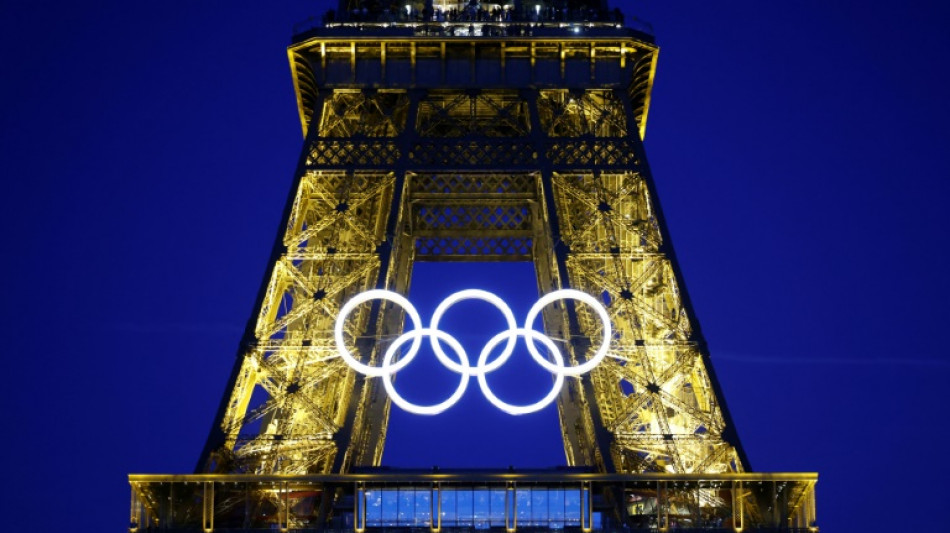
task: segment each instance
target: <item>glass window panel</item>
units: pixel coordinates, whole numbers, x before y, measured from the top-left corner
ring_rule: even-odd
[[[490,525],[493,527],[505,527],[505,497],[506,491],[503,487],[502,489],[492,489],[490,492]]]
[[[536,488],[531,491],[532,510],[531,525],[538,526],[546,526],[548,519],[547,513],[548,511],[548,494],[547,489],[541,488],[542,489]]]
[[[554,527],[562,527],[564,522],[564,509],[565,505],[564,498],[564,491],[559,488],[555,489],[549,489],[548,496],[548,516],[553,528]]]
[[[377,490],[367,490],[365,493],[365,497],[366,525],[378,527],[382,525],[381,521],[382,517],[382,501],[381,492]]]
[[[489,526],[490,498],[490,494],[487,488],[474,489],[474,507],[475,529],[487,529]]]
[[[456,491],[453,489],[446,490],[442,488],[441,493],[441,502],[442,524],[443,527],[453,527],[457,525]]]
[[[516,505],[518,524],[519,527],[529,525],[531,518],[531,494],[529,489],[516,489]]]
[[[576,526],[580,525],[580,487],[576,488],[568,488],[564,490],[565,513],[564,524],[570,526]]]
[[[426,526],[430,525],[431,509],[431,494],[429,489],[416,489],[415,494],[415,508],[413,525],[418,526]]]
[[[398,509],[398,491],[393,489],[380,489],[382,505],[381,520],[383,526],[396,526],[398,517],[397,513]]]
[[[457,503],[457,520],[459,526],[472,526],[474,521],[473,502],[473,495],[471,489],[465,490],[465,489],[456,491]]]
[[[399,489],[398,510],[398,525],[412,525],[413,521],[414,503],[414,489],[403,488]]]

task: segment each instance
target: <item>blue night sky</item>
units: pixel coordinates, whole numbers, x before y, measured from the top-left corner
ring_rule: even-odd
[[[819,471],[818,520],[824,531],[912,531],[945,523],[947,465],[946,378],[950,368],[945,342],[950,258],[946,205],[950,195],[950,4],[937,1],[645,1],[619,3],[626,13],[652,22],[661,51],[645,144],[681,268],[738,431],[755,471]],[[2,317],[5,364],[3,529],[121,531],[127,526],[128,473],[186,473],[194,470],[267,263],[302,141],[286,54],[294,23],[324,13],[328,3],[294,0],[279,2],[64,2],[15,0],[1,3],[0,164],[4,237]],[[420,419],[394,410],[384,463],[399,466],[549,466],[563,461],[553,409],[518,420],[488,408],[473,386],[461,405],[438,418]],[[411,293],[425,316],[455,287],[486,286],[513,302],[521,317],[535,298],[530,264],[504,267],[419,265]],[[406,377],[406,395],[429,398]]]

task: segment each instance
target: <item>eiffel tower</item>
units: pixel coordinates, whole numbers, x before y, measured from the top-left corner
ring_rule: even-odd
[[[478,517],[447,519],[443,499],[484,486],[488,500],[501,493],[484,526],[527,529],[540,525],[524,518],[523,486],[551,495],[577,485],[577,513],[550,527],[585,530],[636,527],[644,529],[731,527],[737,531],[785,527],[815,530],[814,474],[752,474],[720,390],[678,267],[642,144],[659,50],[648,30],[626,27],[622,13],[597,0],[499,4],[434,0],[397,5],[378,1],[343,0],[320,24],[297,31],[288,53],[305,142],[267,271],[195,476],[130,476],[133,492],[131,532],[144,528],[195,529],[276,527],[282,530],[408,526],[479,528]],[[407,295],[414,261],[533,261],[540,294],[571,288],[592,296],[606,308],[612,328],[607,357],[589,373],[567,379],[556,400],[568,470],[561,472],[433,473],[380,471],[391,402],[379,379],[362,375],[343,362],[333,337],[340,309],[355,295],[378,288]],[[399,309],[376,300],[353,309],[344,333],[345,343],[360,361],[378,366],[407,319]],[[543,327],[571,364],[588,362],[605,328],[590,307],[571,301],[542,311]],[[408,523],[371,518],[377,510],[384,514],[387,489],[427,501]]]

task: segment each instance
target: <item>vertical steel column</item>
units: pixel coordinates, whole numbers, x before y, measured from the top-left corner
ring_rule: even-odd
[[[636,171],[654,194],[653,207],[660,233],[662,244],[659,251],[664,254],[670,263],[672,274],[679,289],[681,303],[688,315],[692,329],[692,342],[696,342],[703,365],[715,395],[725,426],[720,438],[734,448],[740,463],[738,471],[747,471],[751,469],[748,459],[743,449],[713,366],[709,356],[709,352],[681,272],[661,205],[655,194],[657,190],[646,156],[639,130],[635,127],[637,123],[629,96],[624,90],[614,89],[618,101],[622,102],[627,123],[628,136],[632,142],[637,161]]]
[[[289,516],[290,512],[289,497],[289,489],[288,482],[284,481],[279,483],[279,501],[280,505],[278,507],[278,527],[280,531],[285,532],[289,531]],[[283,520],[280,519],[283,515]],[[281,510],[284,512],[281,514]]]
[[[702,509],[701,511],[702,503],[702,495],[701,482],[697,481],[695,483],[694,491],[690,491],[694,494],[694,500],[695,504],[694,511],[694,527],[702,527]]]
[[[571,446],[574,465],[582,464],[592,466],[603,472],[616,472],[610,448],[613,439],[603,422],[596,404],[596,395],[589,374],[568,381],[568,386],[563,389],[558,400],[558,407],[562,428],[574,428],[564,430],[565,447]],[[540,171],[542,199],[544,206],[545,233],[554,252],[556,271],[552,275],[559,288],[572,288],[568,263],[569,248],[561,239],[559,220],[553,187],[553,168],[547,156],[546,142],[547,138],[541,125],[537,102],[538,90],[522,90],[522,98],[527,101],[531,123],[531,133]],[[565,331],[571,339],[572,351],[578,360],[584,359],[589,349],[589,345],[577,343],[573,339],[583,339],[573,300],[565,304],[568,320]],[[551,324],[545,323],[546,329],[551,330]],[[538,258],[535,262],[537,270]]]
[[[566,256],[565,246],[560,237],[557,213],[551,188],[552,168],[546,157],[545,137],[540,121],[537,104],[538,92],[534,90],[523,89],[520,97],[528,103],[531,128],[530,133],[539,167],[539,194],[542,207],[535,222],[541,231],[536,232],[534,247],[535,267],[539,287],[542,293],[568,287],[561,256]],[[574,401],[580,396],[575,380],[567,380],[559,395],[558,408],[567,462],[571,466],[592,464],[591,450],[583,437],[584,427],[581,410]],[[550,331],[555,329],[554,324],[546,323],[545,327]],[[532,42],[532,67],[534,60],[534,46]],[[552,266],[549,257],[557,258]]]
[[[211,533],[214,528],[214,481],[206,481],[202,483],[202,530],[207,533]]]
[[[365,497],[365,488],[363,482],[356,482],[354,485],[354,531],[357,533],[361,533],[365,531],[366,523],[366,512],[365,508],[366,504]]]
[[[431,487],[430,494],[430,531],[437,533],[441,531],[441,488],[439,482],[434,482]]]
[[[811,483],[807,499],[808,505],[807,509],[806,524],[811,531],[816,531],[819,529],[815,526],[817,518],[815,483]]]
[[[516,531],[517,527],[517,498],[515,482],[508,482],[506,487],[505,498],[505,528],[508,533],[512,533]]]
[[[131,496],[130,513],[129,532],[134,533],[138,531],[141,525],[142,519],[142,511],[143,507],[137,493],[135,485],[130,483]]]
[[[260,310],[267,295],[267,290],[280,258],[286,251],[283,238],[290,219],[297,194],[306,169],[309,152],[307,148],[319,134],[319,127],[312,127],[319,124],[323,115],[324,102],[330,91],[322,88],[317,94],[314,104],[313,114],[301,154],[298,159],[293,181],[290,187],[266,269],[254,305],[253,310],[244,330],[233,367],[203,450],[195,469],[196,474],[212,470],[212,458],[214,453],[225,444],[226,438],[222,424],[227,413],[230,400],[243,366],[245,357],[250,349],[256,342],[257,311]]]
[[[377,465],[381,458],[390,401],[387,397],[381,399],[381,385],[360,374],[356,376],[352,397],[358,400],[350,400],[343,426],[333,437],[338,449],[332,472],[347,473],[355,465]],[[398,136],[399,160],[394,170],[395,178],[386,227],[386,240],[377,247],[380,267],[375,287],[405,293],[411,273],[411,243],[402,238],[402,228],[405,222],[405,205],[409,159],[409,155],[416,137],[415,123],[419,102],[423,95],[422,91],[415,90],[408,93],[409,103],[405,128]],[[364,335],[366,339],[374,339],[379,326],[378,321],[383,312],[381,302],[375,299]],[[395,312],[388,312],[383,318],[383,327],[389,334],[401,331],[400,315]],[[374,342],[363,342],[358,346],[361,359],[366,362],[371,360],[376,347]],[[403,276],[395,278],[401,272]]]
[[[591,490],[591,485],[590,481],[582,481],[580,494],[581,498],[580,506],[581,518],[581,530],[586,533],[590,532],[592,529],[592,513]]]
[[[661,531],[666,531],[669,526],[669,519],[667,495],[667,481],[657,481],[657,528]]]
[[[733,481],[732,488],[732,516],[733,528],[737,533],[743,530],[743,518],[744,514],[743,501],[744,497],[743,492],[743,485],[741,481]]]

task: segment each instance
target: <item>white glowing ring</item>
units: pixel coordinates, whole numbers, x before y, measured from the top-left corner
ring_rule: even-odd
[[[470,377],[477,377],[480,388],[488,401],[501,410],[515,416],[539,411],[554,401],[562,388],[566,376],[577,376],[593,369],[606,356],[612,334],[610,319],[606,310],[596,298],[577,290],[563,289],[547,294],[536,302],[528,314],[523,328],[518,328],[510,307],[496,295],[483,290],[469,289],[451,295],[440,303],[434,314],[429,328],[421,328],[422,321],[414,306],[403,296],[387,290],[371,290],[357,295],[342,307],[336,321],[334,332],[338,353],[351,368],[369,377],[382,377],[386,391],[398,406],[411,413],[429,415],[438,414],[455,404],[466,391]],[[533,323],[544,307],[555,301],[564,299],[577,300],[593,308],[603,324],[603,337],[601,345],[586,363],[576,366],[565,366],[564,356],[554,341],[542,333],[533,329]],[[344,340],[343,326],[348,315],[359,305],[374,299],[386,300],[402,307],[413,323],[413,329],[401,335],[386,349],[380,368],[363,364],[350,353]],[[392,376],[409,364],[417,355],[423,336],[429,336],[433,350],[440,362],[448,369],[460,375],[460,382],[454,393],[442,403],[426,406],[417,405],[400,396],[393,385]],[[524,337],[526,345],[533,359],[544,368],[555,375],[553,387],[540,401],[526,405],[513,405],[499,399],[489,387],[486,376],[501,366],[510,358],[518,337]],[[439,321],[452,305],[468,299],[482,300],[495,306],[504,315],[508,329],[492,337],[482,350],[475,367],[471,366],[465,350],[454,337],[438,329]],[[505,338],[508,342],[501,354],[489,364],[488,359],[493,349]],[[550,353],[554,364],[539,353],[534,341],[540,341]],[[458,364],[446,354],[441,345],[444,340],[458,356]],[[403,345],[411,340],[411,347],[393,363]]]
[[[602,344],[594,354],[586,363],[576,366],[556,366],[547,361],[536,349],[533,341],[526,338],[526,343],[529,351],[536,362],[550,372],[572,376],[576,376],[588,372],[601,362],[606,355],[609,348],[609,344],[612,334],[610,318],[606,310],[598,300],[584,292],[571,289],[561,289],[545,295],[536,302],[529,311],[525,322],[524,329],[533,330],[533,322],[544,307],[557,300],[574,299],[584,303],[595,310],[603,325]]]
[[[526,405],[513,405],[503,401],[496,396],[490,388],[487,382],[486,375],[491,370],[486,370],[477,374],[477,378],[481,391],[491,404],[503,411],[512,415],[519,415],[532,413],[541,410],[553,402],[561,390],[565,377],[564,358],[556,345],[547,335],[532,329],[519,328],[502,332],[490,339],[481,352],[477,363],[480,370],[488,367],[484,364],[493,348],[504,338],[512,339],[521,336],[526,337],[526,342],[530,347],[534,342],[528,342],[529,337],[535,340],[540,340],[551,352],[555,360],[556,364],[554,373],[556,377],[552,388],[547,395],[537,402]]]
[[[436,309],[431,320],[430,329],[438,330],[439,322],[446,311],[453,305],[459,302],[472,299],[484,301],[493,305],[504,315],[509,331],[517,329],[517,322],[511,309],[501,298],[490,292],[477,289],[467,289],[453,294],[442,301]],[[477,375],[493,371],[506,362],[513,352],[518,337],[514,335],[509,336],[508,342],[501,355],[488,365],[484,365],[484,361],[480,359],[477,367],[473,369],[467,363],[463,366],[456,363],[446,355],[434,334],[430,339],[433,351],[442,364],[452,371],[469,375]]]
[[[411,413],[423,415],[432,415],[439,414],[453,405],[465,394],[470,377],[466,372],[460,370],[460,383],[454,393],[446,400],[438,404],[427,406],[421,406],[407,401],[396,391],[391,378],[395,371],[391,370],[397,365],[391,365],[392,360],[399,349],[407,340],[419,341],[424,336],[429,336],[433,339],[438,338],[446,342],[456,353],[465,368],[469,368],[468,358],[463,347],[454,337],[443,331],[427,328],[425,329],[416,329],[400,336],[389,346],[383,358],[382,367],[383,385],[393,402],[403,409]]]
[[[422,340],[421,336],[415,338],[407,354],[401,357],[397,363],[387,368],[370,366],[362,363],[351,354],[346,346],[343,334],[343,328],[346,318],[353,309],[363,303],[376,299],[388,300],[402,307],[413,323],[414,329],[418,330],[422,324],[421,318],[414,306],[404,297],[392,291],[377,289],[360,293],[347,302],[341,309],[335,324],[334,335],[338,352],[351,368],[365,375],[372,377],[378,377],[397,372],[408,364],[416,356]]]

